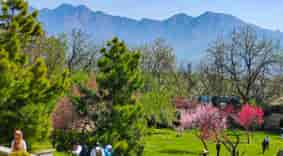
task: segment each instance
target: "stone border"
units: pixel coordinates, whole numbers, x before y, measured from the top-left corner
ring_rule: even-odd
[[[30,155],[32,156],[53,156],[53,153],[56,151],[53,149],[49,149],[51,150],[48,150],[37,152],[33,154]],[[11,152],[11,149],[3,146],[0,146],[0,156],[2,155],[6,156],[7,155]]]
[[[11,150],[8,148],[1,146],[0,147],[0,154],[3,155],[8,155],[8,152],[9,154]]]

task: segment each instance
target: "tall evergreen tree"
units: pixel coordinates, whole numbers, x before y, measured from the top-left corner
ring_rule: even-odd
[[[111,143],[113,144],[117,155],[126,156],[140,156],[143,152],[143,139],[145,127],[144,113],[142,107],[136,102],[135,93],[141,88],[143,83],[141,75],[140,64],[140,52],[130,51],[123,42],[116,38],[108,42],[107,46],[100,51],[102,55],[98,61],[98,69],[97,78],[99,94],[102,98],[104,103],[108,104],[111,113],[110,113],[106,122],[98,124],[96,134],[101,141],[105,143]]]
[[[85,85],[80,85],[79,89],[80,95],[72,98],[72,102],[76,107],[78,114],[84,118],[86,117],[92,120],[95,125],[93,131],[96,135],[95,139],[96,139],[103,144],[112,144],[114,147],[115,154],[121,156],[141,156],[143,152],[143,139],[146,126],[144,112],[142,106],[136,102],[136,92],[141,88],[143,83],[140,68],[140,53],[135,51],[130,51],[123,42],[116,38],[112,39],[114,40],[109,41],[106,47],[101,50],[101,56],[98,61],[98,72],[96,73],[97,87],[96,89],[86,87]]]
[[[132,96],[134,92],[142,86],[141,70],[139,66],[140,62],[140,54],[137,52],[130,51],[125,45],[124,43],[120,41],[115,37],[112,41],[108,42],[107,47],[101,50],[102,57],[98,61],[98,69],[99,71],[97,77],[98,84],[103,96],[107,99],[111,100],[113,105],[117,105],[130,104],[136,102],[132,100]]]
[[[66,73],[64,73],[61,79],[51,80],[47,78],[47,69],[43,59],[37,59],[32,65],[28,60],[27,55],[22,52],[25,47],[29,44],[37,37],[42,35],[43,31],[41,25],[37,20],[38,12],[36,11],[29,14],[28,7],[28,3],[23,0],[2,0],[0,3],[1,8],[0,17],[0,97],[0,134],[6,134],[0,137],[0,142],[4,142],[11,137],[15,128],[19,128],[23,130],[27,139],[34,138],[40,138],[46,136],[48,131],[49,115],[53,107],[52,104],[58,95],[61,94],[64,88],[67,84],[66,77]]]

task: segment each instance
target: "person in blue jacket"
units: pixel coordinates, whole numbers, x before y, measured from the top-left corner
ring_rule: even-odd
[[[104,153],[105,151],[105,156],[114,156],[112,146],[111,145],[107,145],[105,148]]]

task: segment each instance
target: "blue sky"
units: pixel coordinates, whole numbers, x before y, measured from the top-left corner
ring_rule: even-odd
[[[240,18],[250,23],[256,24],[265,28],[283,31],[283,0],[28,0],[33,7],[40,8],[55,8],[59,5],[63,3],[67,3],[77,5],[83,4],[95,11],[102,11],[113,15],[117,15],[129,17],[137,19],[144,18],[163,19],[173,15],[177,13],[185,13],[192,16],[197,16],[206,11],[210,11],[231,14]]]

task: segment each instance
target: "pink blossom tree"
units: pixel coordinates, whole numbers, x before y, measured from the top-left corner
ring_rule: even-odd
[[[237,123],[244,128],[247,132],[248,139],[248,143],[250,143],[250,129],[254,126],[258,126],[262,125],[264,120],[263,119],[264,114],[263,110],[259,107],[250,105],[249,104],[245,104],[241,109],[240,113],[239,111],[235,119]]]
[[[208,151],[208,146],[207,148],[206,140],[211,139],[218,141],[220,141],[231,154],[233,156],[237,156],[241,154],[238,150],[238,146],[240,142],[240,136],[237,132],[232,130],[236,139],[231,139],[224,131],[227,127],[227,118],[230,117],[237,123],[243,127],[248,131],[253,125],[261,125],[263,122],[263,115],[264,115],[263,111],[260,107],[252,106],[247,104],[243,106],[238,113],[232,106],[227,106],[225,109],[221,110],[215,107],[208,105],[203,105],[199,104],[196,108],[193,108],[185,112],[182,116],[180,121],[182,126],[185,128],[197,128],[197,135],[200,139],[206,150]]]
[[[204,146],[204,147],[208,152],[208,147],[206,143],[206,140],[210,139],[214,139],[218,140],[222,132],[226,129],[227,125],[226,120],[227,118],[225,113],[221,111],[217,108],[209,105],[203,105],[199,104],[195,109],[187,112],[182,115],[181,120],[181,125],[185,128],[194,128],[198,129],[196,134],[199,138]]]

